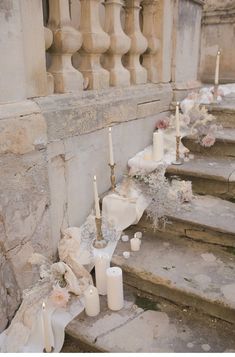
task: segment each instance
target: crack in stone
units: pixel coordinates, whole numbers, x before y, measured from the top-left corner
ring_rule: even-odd
[[[127,320],[121,324],[111,329],[107,332],[105,332],[95,337],[95,338],[92,342],[95,344],[98,340],[98,339],[103,337],[104,336],[108,335],[114,331],[124,326],[131,321],[132,321],[143,314],[144,314],[145,311],[144,310],[138,313],[134,316],[131,317]]]

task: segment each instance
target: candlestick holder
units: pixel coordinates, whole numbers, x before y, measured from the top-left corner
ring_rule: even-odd
[[[49,352],[47,352],[45,348],[43,349],[43,353],[52,353],[54,351],[54,347],[52,345],[51,347],[51,351]]]
[[[115,168],[116,164],[114,163],[115,164],[111,164],[109,163],[110,168],[111,172],[110,178],[111,184],[111,190],[114,192],[116,188],[116,181],[115,172]]]
[[[180,142],[181,138],[180,136],[176,136],[176,160],[171,163],[174,165],[179,165],[183,164],[183,159],[180,158],[180,149],[179,151],[180,146]]]
[[[96,216],[95,220],[96,226],[96,238],[93,242],[93,246],[98,249],[101,249],[106,247],[107,246],[107,242],[103,237],[101,225],[102,225],[102,221],[101,218],[97,218]]]
[[[215,84],[214,86],[213,101],[215,103],[217,103],[218,91],[218,84]]]

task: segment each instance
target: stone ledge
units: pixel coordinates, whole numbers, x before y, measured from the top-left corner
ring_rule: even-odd
[[[168,110],[172,99],[172,90],[170,84],[147,84],[123,88],[109,88],[109,90],[81,92],[77,95],[71,94],[59,95],[55,95],[33,99],[40,108],[47,122],[48,128],[48,135],[49,141],[58,140],[74,136],[90,133],[104,128],[110,125],[155,115]]]

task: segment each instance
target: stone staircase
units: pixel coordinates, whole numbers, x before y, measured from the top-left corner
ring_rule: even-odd
[[[123,268],[125,287],[125,308],[118,312],[112,312],[107,309],[106,298],[102,299],[102,313],[96,318],[89,318],[82,314],[67,326],[67,336],[63,351],[76,351],[80,349],[87,351],[132,352],[212,352],[235,351],[235,180],[235,105],[226,102],[224,105],[214,106],[210,108],[219,118],[225,127],[224,131],[219,133],[214,147],[210,149],[201,149],[191,137],[184,138],[184,144],[195,155],[195,159],[178,166],[170,166],[167,171],[168,176],[178,176],[184,179],[192,180],[195,197],[192,203],[184,204],[180,211],[169,218],[169,224],[161,231],[153,231],[151,224],[144,216],[137,226],[131,227],[125,232],[131,236],[138,230],[143,231],[143,241],[140,252],[132,252],[130,259],[124,259],[122,253],[129,248],[129,243],[119,242],[111,263]]]

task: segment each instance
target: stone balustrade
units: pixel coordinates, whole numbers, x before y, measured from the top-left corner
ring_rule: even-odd
[[[79,50],[82,44],[82,37],[81,33],[71,26],[70,12],[69,7],[69,2],[64,0],[49,0],[49,17],[48,26],[53,33],[53,42],[50,48],[51,58],[51,65],[48,71],[54,76],[54,87],[55,93],[75,92],[83,89],[83,78],[80,72],[73,67],[71,62],[71,58],[74,53]]]
[[[53,44],[48,44],[51,63],[48,72],[54,76],[54,93],[78,92],[84,89],[93,89],[98,90],[110,87],[122,87],[134,84],[143,84],[148,82],[159,83],[156,61],[157,52],[160,47],[155,29],[157,5],[158,0],[77,0],[76,6],[80,13],[79,19],[73,21],[74,28],[71,22],[71,11],[73,7],[69,5],[69,1],[63,0],[48,0],[49,4],[48,22],[47,26],[53,33]],[[76,68],[72,65],[71,58],[75,52],[79,59]],[[51,79],[48,75],[49,83],[49,93],[52,88]],[[143,20],[140,24],[140,11],[142,11]],[[140,59],[143,54],[143,61]],[[85,88],[82,83],[86,83]]]

